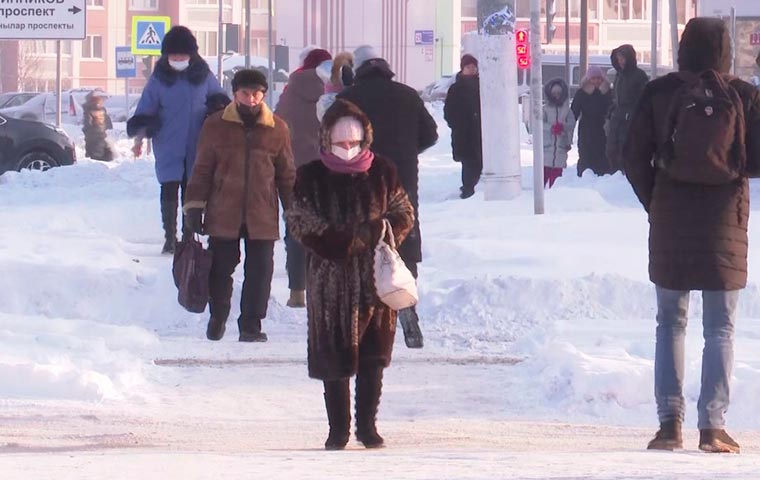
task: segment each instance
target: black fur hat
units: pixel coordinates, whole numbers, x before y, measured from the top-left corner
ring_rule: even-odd
[[[236,72],[231,82],[233,93],[242,88],[248,88],[256,90],[263,90],[265,93],[268,89],[268,84],[266,76],[261,72],[257,70],[247,69],[243,69]]]
[[[174,26],[166,34],[162,43],[161,50],[162,55],[179,54],[184,54],[192,56],[197,55],[199,49],[196,38],[188,28],[183,26]]]

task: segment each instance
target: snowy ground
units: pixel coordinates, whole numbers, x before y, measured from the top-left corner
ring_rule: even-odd
[[[176,305],[169,258],[159,255],[162,237],[152,162],[128,156],[129,142],[117,133],[114,138],[121,157],[113,165],[89,161],[44,173],[5,174],[0,179],[0,320],[0,474],[3,479],[156,478],[326,478],[337,475],[361,475],[367,478],[582,479],[760,478],[760,290],[760,249],[750,248],[750,287],[743,293],[737,337],[737,360],[729,425],[744,449],[740,456],[715,456],[697,452],[695,431],[701,345],[699,294],[694,294],[687,346],[687,450],[671,454],[646,452],[643,448],[656,427],[653,387],[654,292],[647,280],[647,220],[623,177],[575,179],[570,168],[547,195],[547,216],[533,217],[529,149],[524,148],[524,196],[509,202],[484,202],[481,193],[465,201],[458,199],[458,165],[450,160],[448,130],[441,126],[441,142],[422,157],[420,182],[425,259],[421,272],[421,315],[427,344],[422,351],[406,350],[399,332],[393,365],[387,372],[378,425],[389,447],[369,452],[352,443],[346,453],[321,450],[327,429],[320,383],[307,378],[305,364],[306,314],[283,307],[287,294],[283,246],[278,243],[273,294],[266,326],[269,344],[239,345],[234,319],[222,343],[204,340],[206,316],[187,313]],[[760,238],[756,212],[750,225],[750,238]],[[237,275],[234,302],[239,299],[241,277]]]

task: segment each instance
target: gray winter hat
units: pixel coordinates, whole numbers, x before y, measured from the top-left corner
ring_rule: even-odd
[[[381,58],[377,53],[373,47],[369,45],[363,45],[354,50],[354,68],[357,69],[363,65],[367,61],[374,59]]]

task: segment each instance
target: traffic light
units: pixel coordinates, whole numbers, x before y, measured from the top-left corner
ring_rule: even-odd
[[[515,38],[516,40],[516,52],[517,64],[519,69],[526,69],[530,68],[530,58],[529,35],[527,30],[517,30]]]
[[[556,32],[556,26],[554,23],[554,19],[556,15],[556,0],[546,0],[546,35],[547,43],[551,43],[553,39]]]
[[[142,62],[144,66],[143,70],[143,74],[146,79],[149,79],[152,73],[152,65],[153,67],[152,57],[148,56],[145,56],[142,58]]]

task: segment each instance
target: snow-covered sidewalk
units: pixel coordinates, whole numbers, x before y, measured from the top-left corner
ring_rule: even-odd
[[[378,425],[389,447],[369,452],[352,443],[348,452],[323,452],[327,427],[320,382],[306,378],[306,312],[284,308],[287,293],[283,244],[276,245],[276,271],[266,326],[269,344],[238,344],[234,310],[226,338],[217,344],[204,340],[206,316],[187,313],[176,304],[169,257],[159,255],[162,239],[153,162],[128,158],[129,141],[118,141],[119,160],[109,165],[85,160],[73,167],[0,176],[0,324],[0,475],[3,479],[156,478],[324,478],[340,475],[380,478],[574,479],[760,478],[760,290],[759,212],[754,212],[750,225],[750,287],[741,295],[735,371],[729,427],[743,447],[741,456],[713,456],[696,452],[696,401],[699,390],[701,339],[699,294],[694,294],[687,344],[687,451],[670,454],[645,452],[644,447],[657,426],[653,396],[654,292],[647,279],[647,220],[623,177],[575,179],[570,168],[547,195],[547,216],[533,217],[530,191],[512,202],[484,202],[481,194],[464,201],[457,198],[459,170],[450,157],[448,132],[442,124],[440,144],[422,157],[420,191],[425,261],[421,270],[421,318],[427,344],[423,350],[406,350],[399,331],[392,368],[387,369]],[[529,152],[525,151],[524,185],[531,186]],[[239,301],[241,277],[237,272],[233,305]]]

